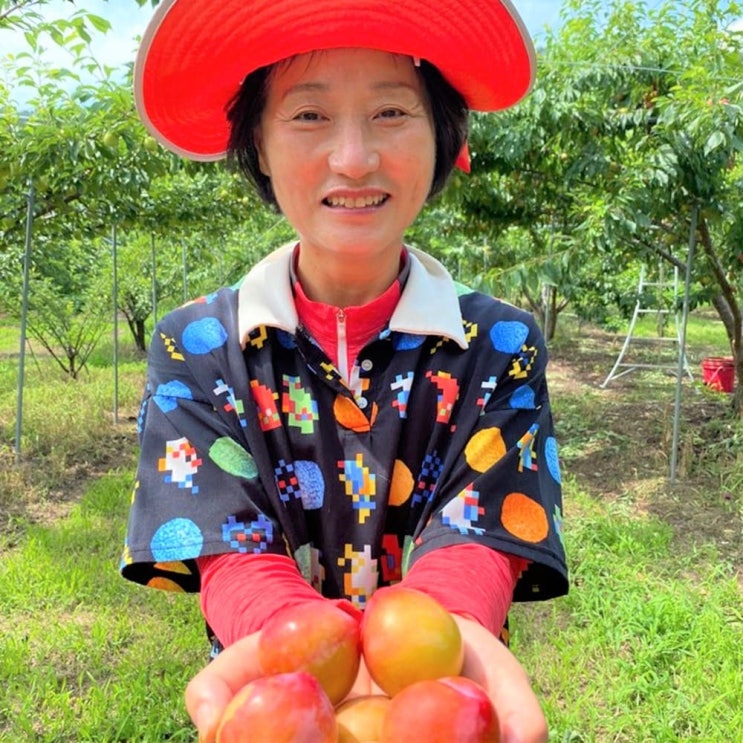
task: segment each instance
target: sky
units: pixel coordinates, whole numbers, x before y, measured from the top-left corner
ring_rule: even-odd
[[[143,31],[154,10],[150,5],[140,8],[134,0],[75,0],[75,7],[64,0],[53,0],[36,9],[50,19],[69,17],[76,9],[84,9],[106,18],[113,26],[105,36],[95,39],[92,45],[93,57],[102,64],[117,67],[133,61],[136,51],[136,39]],[[561,0],[516,0],[515,4],[532,36],[538,39],[546,25],[558,25]],[[27,50],[21,34],[0,29],[0,54],[11,53]],[[50,44],[47,56],[51,63],[63,65],[67,59],[61,50],[57,50]]]
[[[134,0],[75,0],[75,6],[64,0],[51,0],[45,4],[37,6],[36,10],[50,19],[68,17],[78,9],[84,9],[106,18],[111,23],[112,29],[105,35],[96,34],[91,47],[92,55],[99,63],[116,68],[132,62],[136,54],[137,38],[143,31],[154,11],[149,3],[144,7],[139,7]],[[537,45],[547,27],[558,28],[560,23],[560,10],[563,0],[512,0]],[[0,32],[0,55],[27,50],[22,34],[3,28]],[[65,68],[71,58],[50,42],[45,57],[49,64]],[[649,9],[660,7],[666,0],[644,0]],[[17,99],[24,91],[12,91],[13,97]]]

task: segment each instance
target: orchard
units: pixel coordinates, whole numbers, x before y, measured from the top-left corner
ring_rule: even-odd
[[[577,589],[551,612],[517,605],[514,648],[536,677],[551,727],[560,740],[723,740],[741,725],[740,632],[743,379],[743,39],[743,4],[729,0],[563,0],[560,26],[539,36],[536,88],[517,108],[496,116],[472,116],[470,139],[472,173],[457,173],[410,231],[410,243],[425,246],[463,283],[533,310],[550,344],[565,457],[569,548]],[[149,337],[165,311],[238,280],[261,257],[293,236],[282,217],[264,206],[226,163],[190,163],[170,154],[145,132],[134,111],[130,68],[112,70],[93,58],[90,39],[121,40],[108,22],[69,0],[53,3],[69,12],[53,21],[39,12],[50,0],[0,0],[0,338],[5,334],[0,411],[0,604],[6,632],[0,633],[0,675],[9,703],[0,707],[0,739],[193,741],[195,732],[181,701],[186,682],[204,663],[202,617],[187,600],[129,598],[115,573],[122,508],[131,495],[129,428],[110,425],[111,343],[125,336],[130,372],[129,427],[134,428]],[[462,637],[440,606],[393,586],[372,596],[363,616],[325,602],[277,614],[261,633],[261,675],[239,691],[221,719],[219,743],[293,740],[308,743],[491,743],[499,740],[497,716],[483,688],[464,674]],[[692,256],[688,306],[725,328],[718,353],[734,360],[734,393],[698,394],[681,452],[687,488],[667,489],[663,476],[668,456],[667,401],[646,388],[599,391],[611,337],[631,316],[639,274],[650,265],[684,273]],[[24,322],[38,374],[22,436],[13,431],[19,353],[15,335]],[[27,50],[5,57],[3,33],[24,38]],[[589,341],[590,354],[574,350],[567,322]],[[372,695],[353,689],[360,670],[375,679]],[[96,479],[72,527],[63,519]],[[66,53],[67,63],[49,64],[42,49]],[[116,5],[155,7],[159,0],[116,0]],[[560,388],[570,363],[578,372]],[[23,440],[23,458],[11,456]]]
[[[541,320],[548,340],[557,334],[559,314],[567,308],[586,320],[606,322],[629,312],[628,292],[643,265],[665,262],[670,270],[685,268],[690,242],[695,246],[689,303],[714,307],[724,325],[739,381],[743,376],[743,324],[740,295],[743,272],[743,209],[739,197],[742,173],[738,154],[743,145],[741,33],[733,29],[742,12],[737,3],[718,0],[669,0],[652,8],[626,0],[565,0],[560,29],[540,37],[538,78],[533,92],[520,106],[499,116],[473,116],[471,139],[472,174],[456,174],[444,195],[429,207],[411,232],[411,241],[427,245],[461,281],[530,307]],[[77,342],[73,321],[60,330],[43,311],[43,294],[62,296],[54,315],[99,314],[111,303],[111,230],[118,227],[122,268],[116,302],[141,350],[157,313],[241,276],[246,266],[291,235],[282,219],[259,204],[249,189],[223,164],[190,164],[162,150],[145,132],[134,113],[130,78],[96,63],[85,44],[93,35],[112,31],[105,20],[80,9],[71,20],[43,22],[31,3],[19,2],[0,16],[0,29],[26,34],[30,50],[5,61],[0,92],[0,309],[17,317],[29,193],[33,189],[33,247],[30,257],[30,334],[52,350]],[[38,50],[58,44],[71,56],[69,69],[44,65]],[[739,416],[743,408],[741,384],[730,401]],[[32,96],[19,105],[11,93],[30,90]],[[155,6],[158,0],[128,0]],[[95,344],[95,329],[85,338]]]

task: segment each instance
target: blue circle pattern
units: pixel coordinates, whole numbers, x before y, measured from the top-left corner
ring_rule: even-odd
[[[277,339],[282,347],[286,349],[291,350],[295,348],[296,344],[295,337],[286,331],[279,329],[276,334]]]
[[[304,460],[299,460],[294,462],[294,470],[299,482],[303,506],[305,510],[314,510],[322,507],[324,500],[325,484],[321,469],[315,462]]]
[[[192,520],[185,518],[175,518],[159,526],[151,541],[150,547],[154,560],[160,562],[195,558],[201,554],[204,539],[201,530]],[[182,342],[185,351],[195,355],[207,354],[223,346],[227,340],[227,332],[218,318],[208,317],[190,323],[183,331]],[[324,501],[325,485],[321,469],[314,461],[300,460],[294,463],[304,508],[309,510],[320,509]],[[529,335],[528,326],[520,322],[498,322],[491,328],[490,338],[496,351],[512,354],[517,353],[523,346]],[[191,390],[180,381],[174,380],[158,387],[153,399],[165,413],[177,407],[177,399],[193,399]],[[561,483],[561,477],[556,438],[548,437],[545,441],[545,460],[550,474],[557,483]],[[535,409],[535,394],[529,385],[524,385],[515,391],[510,399],[511,407],[517,409]],[[424,344],[425,336],[396,332],[394,339],[396,350],[413,350]],[[294,348],[294,341],[290,334],[280,331],[277,338],[284,348]]]
[[[171,412],[178,407],[178,398],[192,400],[193,396],[189,387],[183,383],[177,380],[159,385],[154,396],[154,399],[159,408],[165,413]]]
[[[536,408],[535,394],[532,388],[528,385],[523,385],[513,392],[509,400],[509,403],[512,409],[532,410]]]
[[[203,536],[201,530],[192,520],[185,518],[176,518],[162,524],[154,534],[150,544],[150,549],[155,561],[162,562],[195,558],[200,555],[203,545]]]
[[[514,354],[520,351],[528,337],[529,333],[528,326],[521,322],[513,321],[502,321],[497,323],[490,329],[490,336],[492,344],[497,351],[510,354]]]
[[[194,355],[205,355],[223,346],[227,339],[227,332],[221,322],[217,318],[209,317],[189,323],[183,331],[182,343],[185,350]]]
[[[559,484],[561,484],[561,472],[558,454],[558,446],[555,437],[548,437],[545,441],[545,457],[548,469],[554,480]]]
[[[420,347],[425,342],[425,336],[421,335],[404,333],[398,333],[394,340],[394,348],[399,351],[412,350]]]

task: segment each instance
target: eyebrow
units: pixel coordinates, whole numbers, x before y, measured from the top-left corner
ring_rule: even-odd
[[[330,84],[319,82],[305,82],[294,85],[287,89],[282,96],[282,100],[287,98],[292,95],[305,92],[326,92],[330,90]],[[405,82],[395,81],[382,81],[372,85],[372,90],[377,91],[385,91],[405,89],[417,94],[419,90],[411,84]]]

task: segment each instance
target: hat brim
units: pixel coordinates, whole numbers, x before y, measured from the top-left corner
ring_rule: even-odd
[[[381,50],[424,59],[435,65],[464,98],[471,110],[496,112],[516,104],[528,93],[534,81],[536,67],[534,47],[522,21],[509,0],[249,0],[162,0],[146,29],[135,61],[134,78],[135,103],[141,118],[154,137],[169,149],[191,160],[217,160],[225,156],[229,132],[225,109],[247,75],[258,68],[300,54],[317,50],[358,47]]]

